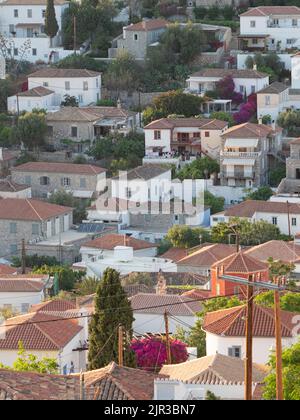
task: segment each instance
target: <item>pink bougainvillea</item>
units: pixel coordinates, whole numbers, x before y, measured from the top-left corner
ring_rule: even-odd
[[[131,344],[131,348],[135,353],[137,361],[137,366],[144,369],[153,371],[158,370],[167,362],[166,340],[163,338],[152,337],[150,338],[134,339]],[[185,362],[188,358],[187,345],[179,340],[171,339],[170,343],[171,351],[172,362],[173,364]]]
[[[247,122],[251,120],[251,118],[255,116],[257,111],[257,99],[256,94],[251,94],[248,98],[247,102],[241,106],[239,112],[235,113],[233,116],[236,123],[239,124]]]
[[[225,77],[218,82],[217,81],[216,87],[216,91],[218,95],[221,99],[231,99],[233,103],[238,105],[242,103],[243,101],[243,95],[240,93],[235,91],[235,84],[233,78],[230,76],[225,76]]]

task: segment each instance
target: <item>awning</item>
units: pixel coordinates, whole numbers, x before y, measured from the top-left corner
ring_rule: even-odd
[[[74,190],[73,192],[72,190],[72,195],[76,198],[88,198],[86,199],[92,198],[94,193],[93,191],[81,190]]]
[[[239,35],[238,38],[243,39],[265,39],[270,37],[270,35],[260,35],[252,34],[254,35],[248,34],[246,35]]]
[[[254,166],[255,164],[255,159],[248,159],[240,158],[242,159],[234,158],[227,158],[223,160],[222,164],[225,165],[239,165]]]
[[[258,146],[258,139],[242,139],[244,140],[238,139],[226,139],[224,147],[229,148],[233,147],[234,148],[246,147],[247,148],[254,148]]]

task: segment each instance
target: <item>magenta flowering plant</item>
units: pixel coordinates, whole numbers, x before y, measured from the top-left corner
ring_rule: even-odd
[[[143,368],[150,371],[158,371],[167,361],[167,356],[166,339],[158,337],[135,339],[131,342],[130,348],[135,352],[137,364],[137,367]],[[185,362],[188,358],[187,345],[181,341],[176,339],[170,339],[171,354],[172,364],[175,364]]]

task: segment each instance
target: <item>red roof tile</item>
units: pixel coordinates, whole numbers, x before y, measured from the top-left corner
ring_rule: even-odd
[[[206,314],[203,325],[203,329],[207,332],[218,335],[226,336],[239,337],[245,336],[246,320],[246,305],[236,307],[217,311]],[[275,327],[274,310],[260,306],[255,304],[253,312],[253,337],[275,337]],[[295,313],[285,311],[281,311],[282,319],[282,337],[293,337],[293,318],[295,317]]]
[[[50,172],[48,173],[72,174],[95,175],[105,172],[106,170],[100,167],[94,165],[84,164],[63,163],[49,162],[29,162],[12,168],[13,172],[17,171],[18,172],[38,172],[43,173]]]
[[[59,299],[54,299],[56,300],[53,300],[34,305],[31,306],[30,312],[55,312],[53,311],[62,312],[75,309],[76,309],[76,304],[70,301],[63,300]]]
[[[168,259],[173,260],[171,261],[177,262],[179,261],[188,255],[188,250],[184,248],[180,248],[172,247],[166,252],[162,255],[161,254],[161,258]]]
[[[41,292],[45,287],[45,286],[44,282],[32,279],[9,278],[0,278],[0,292],[4,293],[5,292],[9,293],[26,292]]]
[[[280,15],[288,15],[292,16],[296,15],[300,15],[300,8],[296,6],[258,6],[260,7],[251,8],[245,12],[240,15],[241,16],[261,16]]]
[[[12,275],[17,273],[17,268],[15,268],[5,264],[0,264],[0,276],[7,275]]]
[[[239,252],[232,255],[219,261],[212,265],[212,268],[219,267],[224,267],[224,273],[231,273],[244,274],[260,272],[268,270],[268,264],[253,258],[246,254],[242,251]]]
[[[152,19],[146,20],[147,19],[144,20],[126,27],[127,32],[128,31],[152,31],[154,30],[166,28],[169,24],[170,23],[166,20],[162,19]]]
[[[274,214],[279,213],[283,214],[287,213],[287,203],[281,202],[277,202],[254,200],[247,200],[231,207],[224,211],[224,215],[228,217],[240,217],[251,218],[257,212]],[[289,203],[289,210],[290,214],[300,214],[300,208],[299,204],[295,203]]]
[[[30,199],[4,198],[6,199],[0,199],[0,219],[13,220],[40,221],[46,220],[50,218],[72,212],[72,208],[49,203],[47,202]]]
[[[178,261],[178,266],[210,266],[216,262],[222,259],[235,253],[237,249],[233,246],[225,244],[207,244],[207,245],[200,248],[200,249]]]
[[[39,313],[32,313],[8,319],[3,326],[0,327],[0,332],[5,334],[5,338],[0,340],[0,350],[18,349],[20,340],[26,350],[51,350],[56,351],[61,349],[67,345],[82,329],[76,321],[60,319],[53,322],[53,316],[41,312]]]
[[[155,248],[156,244],[152,243],[142,240],[136,239],[132,237],[127,237],[126,235],[114,234],[108,234],[101,237],[85,243],[81,246],[86,247],[99,249],[112,250],[118,246],[125,246],[132,247],[135,251],[145,249],[151,248]]]
[[[152,122],[143,128],[148,129],[172,129],[176,127],[193,127],[201,129],[212,130],[222,130],[228,126],[227,122],[221,120],[213,119],[183,118],[163,118]]]

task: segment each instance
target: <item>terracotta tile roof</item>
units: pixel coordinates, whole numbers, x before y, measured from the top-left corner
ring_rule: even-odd
[[[0,199],[0,219],[12,220],[41,221],[67,213],[71,213],[72,208],[62,206],[32,199],[5,198],[6,199]]]
[[[152,19],[146,20],[147,19],[144,20],[126,27],[127,32],[128,31],[154,31],[154,30],[166,28],[169,24],[170,23],[166,20],[162,19]]]
[[[129,285],[124,285],[123,288],[127,296],[130,297],[134,296],[140,293],[144,293],[148,294],[151,293],[155,294],[156,292],[155,288],[144,284],[127,284]]]
[[[33,305],[31,307],[30,312],[51,312],[55,311],[60,312],[64,312],[64,311],[76,309],[76,304],[70,301],[63,300],[59,299],[55,300],[47,301],[39,304]]]
[[[2,161],[9,161],[16,160],[17,158],[17,153],[6,149],[2,149],[2,159],[0,159],[0,163]]]
[[[286,263],[294,262],[300,260],[300,245],[298,245],[293,242],[289,242],[277,240],[273,240],[253,247],[245,251],[245,255],[250,256],[258,260],[267,262],[267,261],[271,256],[275,260],[280,260]]]
[[[10,180],[2,180],[4,181],[0,181],[0,192],[15,192],[22,191],[26,189],[30,188],[30,186],[22,184],[18,184]]]
[[[153,178],[157,177],[165,173],[170,171],[170,167],[168,165],[150,164],[145,164],[145,165],[134,168],[136,169],[129,170],[126,174],[127,180],[134,180],[138,179],[145,180],[149,180]],[[119,176],[117,176],[111,179],[116,180],[120,179]]]
[[[205,276],[193,273],[187,272],[164,272],[163,275],[167,283],[167,286],[178,286],[179,288],[186,285],[201,286],[207,283],[209,279]],[[152,281],[154,287],[157,283],[158,277],[158,273],[140,272],[138,274],[144,275],[146,277],[150,277]],[[122,275],[122,279],[126,280],[131,274],[123,276]]]
[[[142,370],[125,367],[121,367],[113,362],[101,369],[84,373],[84,380],[87,392],[88,399],[105,400],[152,400],[154,392],[154,379],[157,378],[157,374],[152,373]]]
[[[256,212],[261,212],[259,213],[283,214],[287,213],[287,203],[281,202],[275,202],[255,200],[247,200],[245,201],[233,206],[226,210],[223,214],[228,217],[239,217],[252,218]],[[300,214],[300,206],[296,203],[289,203],[289,208],[290,214]]]
[[[212,265],[212,268],[219,267],[224,267],[224,273],[233,273],[244,274],[260,272],[267,271],[268,269],[268,264],[251,257],[242,251],[238,253],[234,253],[234,254],[219,261]]]
[[[46,118],[48,122],[65,121],[72,121],[95,122],[107,118],[126,118],[130,116],[136,115],[136,113],[115,107],[96,107],[62,107],[59,111],[53,112],[47,114]]]
[[[0,369],[0,400],[79,400],[80,392],[79,381],[77,377],[69,376],[54,375],[33,373],[34,372],[20,372],[2,369]]]
[[[161,368],[160,373],[169,377],[169,379],[182,381],[194,384],[216,385],[235,384],[240,384],[244,383],[244,361],[241,359],[231,357],[220,354],[214,354],[216,355],[207,356],[182,363],[174,365],[166,365]],[[253,383],[259,383],[263,381],[268,372],[267,367],[253,364]]]
[[[228,337],[245,337],[246,315],[246,305],[236,307],[212,312],[206,314],[203,325],[203,329],[207,332]],[[274,310],[269,308],[262,307],[255,304],[253,312],[253,337],[275,337],[275,327]],[[293,321],[295,313],[285,311],[281,311],[282,321],[282,337],[288,338],[293,337],[293,330],[294,326]]]
[[[32,313],[8,319],[3,326],[0,327],[1,332],[5,334],[5,338],[0,340],[0,350],[17,350],[21,340],[26,350],[49,350],[58,351],[66,346],[82,329],[76,321],[63,319],[53,322],[53,317],[45,312],[41,312],[37,313]]]
[[[49,162],[28,162],[18,166],[12,169],[13,172],[31,172],[48,173],[46,172],[53,173],[68,174],[89,175],[96,175],[105,172],[106,170],[100,167],[94,165],[84,164],[63,163]]]
[[[300,144],[300,138],[298,138],[294,140],[290,142],[288,143],[290,144]]]
[[[163,315],[165,313],[166,307],[170,315],[179,316],[195,316],[196,313],[200,311],[202,307],[201,302],[191,302],[192,299],[183,296],[173,295],[168,295],[146,294],[140,293],[130,298],[131,305],[134,312],[141,313],[155,314],[159,314]]]
[[[296,15],[300,15],[300,8],[296,6],[258,6],[260,7],[251,8],[247,11],[241,14],[240,16],[261,16],[280,15],[289,15],[293,16]]]
[[[205,246],[177,262],[178,266],[196,266],[200,267],[205,266],[205,267],[210,266],[216,262],[235,253],[237,249],[233,246],[225,244],[210,244]]]
[[[227,122],[215,119],[209,119],[187,118],[163,118],[152,122],[143,128],[146,129],[173,129],[177,127],[193,127],[201,129],[212,130],[222,130],[228,126]]]
[[[32,293],[41,292],[45,287],[45,286],[44,282],[37,280],[31,279],[27,279],[13,278],[17,276],[13,276],[12,278],[0,278],[0,293],[4,293],[5,292],[9,293],[26,292],[34,292]]]
[[[256,79],[260,79],[269,77],[268,76],[268,74],[260,72],[256,70],[250,69],[239,69],[241,70],[233,69],[210,68],[209,68],[193,73],[190,77],[190,78],[199,77],[212,77],[223,78],[227,76],[231,76],[233,78]]]
[[[37,86],[39,87],[36,87],[26,91],[18,93],[18,96],[21,97],[42,97],[47,96],[54,93],[54,91],[48,89],[42,86]]]
[[[117,246],[125,246],[132,247],[134,251],[152,248],[156,248],[157,245],[149,242],[131,237],[127,237],[126,235],[116,234],[108,234],[103,236],[87,242],[81,245],[83,246],[81,247],[96,248],[96,249],[113,250]]]
[[[17,273],[17,268],[15,268],[5,264],[0,264],[0,276],[7,275],[13,275]]]
[[[283,83],[278,82],[274,82],[265,88],[259,91],[258,94],[278,94],[290,88]]]
[[[222,134],[222,137],[227,138],[225,137],[236,138],[265,138],[269,136],[273,131],[273,127],[267,126],[263,124],[244,123],[242,124],[231,127]]]
[[[188,255],[188,250],[184,248],[180,248],[172,247],[166,252],[162,255],[161,254],[161,258],[168,259],[172,260],[173,262],[177,262],[181,260]]]
[[[101,73],[90,70],[84,69],[63,69],[51,67],[46,67],[28,75],[28,78],[44,78],[42,77],[49,78],[84,78],[95,77],[101,75]]]
[[[196,289],[189,290],[182,293],[182,297],[183,296],[187,297],[192,300],[197,299],[201,299],[203,300],[208,298],[211,296],[211,292],[208,290],[199,289],[195,288]]]

